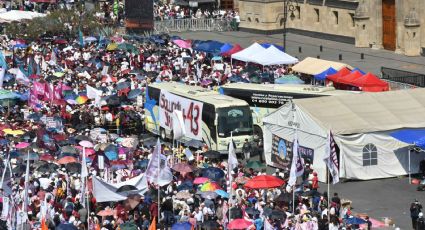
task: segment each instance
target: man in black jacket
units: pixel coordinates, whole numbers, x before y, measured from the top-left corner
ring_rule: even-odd
[[[410,209],[411,217],[412,221],[412,225],[413,229],[418,230],[423,230],[421,229],[417,229],[417,221],[419,217],[419,213],[420,214],[422,209],[422,205],[415,199],[415,201],[411,204]]]
[[[423,216],[423,214],[421,211],[418,216],[418,217],[416,225],[416,230],[424,230],[425,228],[425,220]]]

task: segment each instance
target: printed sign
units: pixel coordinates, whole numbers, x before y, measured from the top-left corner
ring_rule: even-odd
[[[185,132],[187,137],[193,139],[202,140],[202,115],[203,103],[185,98],[178,96],[162,90],[160,95],[159,104],[159,114],[160,126],[168,130],[172,130],[173,125],[172,124],[173,121],[172,116],[174,110],[182,111],[185,128]]]
[[[292,142],[290,142],[276,135],[273,135],[272,140],[271,161],[276,164],[280,166],[282,168],[288,167],[289,169],[292,162]],[[304,162],[308,162],[312,163],[314,158],[314,150],[306,147],[300,146],[298,146],[298,151],[300,155],[304,160]]]

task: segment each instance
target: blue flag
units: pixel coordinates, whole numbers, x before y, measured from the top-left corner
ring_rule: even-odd
[[[79,42],[81,47],[84,47],[84,40],[82,31],[79,29]]]

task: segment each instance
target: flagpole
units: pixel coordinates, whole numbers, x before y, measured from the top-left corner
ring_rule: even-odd
[[[159,225],[160,215],[160,189],[159,180],[160,172],[161,164],[160,166],[161,161],[160,156],[161,158],[161,146],[159,143],[158,148],[157,156],[158,158],[158,163],[157,172],[158,170],[157,178],[158,194],[157,192],[158,198],[158,205],[157,203],[158,209],[157,207],[158,211],[158,218],[157,220]]]
[[[8,165],[9,167],[10,154],[9,154],[7,159],[5,163],[4,161],[4,169],[2,175],[0,184],[0,188],[3,188],[3,184],[5,175],[7,171]]]
[[[329,169],[325,172],[327,172],[327,201],[328,215],[329,217],[330,205],[330,174]]]
[[[88,182],[87,184],[88,180],[86,176],[86,182],[85,180],[86,185],[85,190],[87,190],[83,192],[87,192],[86,198],[87,200],[87,226],[89,230],[90,228],[90,212],[89,199],[89,195]]]

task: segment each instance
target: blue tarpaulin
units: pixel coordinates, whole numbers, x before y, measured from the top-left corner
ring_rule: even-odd
[[[280,51],[285,52],[285,51],[284,47],[274,44],[268,43],[264,43],[260,44],[262,47],[266,49],[270,47],[271,46],[273,46],[280,50]]]
[[[390,135],[400,141],[414,145],[423,149],[425,149],[425,129],[405,129],[394,132],[393,131]]]
[[[366,73],[358,68],[354,68],[352,71],[353,72],[358,71],[363,75],[367,74]]]
[[[216,54],[220,53],[220,50],[221,48],[224,44],[220,42],[216,41],[207,41],[200,44],[194,48],[195,50],[204,52],[209,53]]]
[[[233,45],[229,43],[225,43],[220,49],[220,53],[224,53],[232,49],[233,47]]]
[[[326,70],[321,73],[314,75],[314,78],[317,80],[326,80],[327,76],[330,75],[337,73],[338,71],[331,67],[330,68]]]

